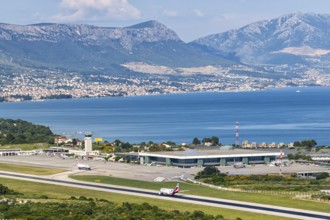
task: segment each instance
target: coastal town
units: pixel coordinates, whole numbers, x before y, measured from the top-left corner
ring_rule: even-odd
[[[53,70],[17,69],[11,70],[11,74],[1,68],[0,75],[0,101],[6,101],[11,102],[15,101],[72,98],[122,96],[130,96],[195,92],[220,92],[255,91],[274,88],[310,86],[330,86],[330,75],[322,73],[318,70],[305,68],[304,66],[293,67],[279,66],[269,66],[263,68],[257,69],[241,65],[226,67],[219,67],[191,68],[176,70],[170,73],[165,70],[164,73],[154,73],[147,68],[143,69],[144,73],[122,75],[98,73],[86,73],[66,72],[59,70]],[[290,71],[290,76],[285,75]]]

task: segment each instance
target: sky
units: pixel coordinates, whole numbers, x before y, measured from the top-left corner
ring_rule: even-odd
[[[292,13],[311,13],[330,14],[330,0],[0,0],[0,23],[18,24],[22,25],[40,23],[61,23],[88,24],[106,27],[121,27],[130,26],[142,22],[150,20],[156,20],[162,23],[176,32],[183,41],[188,42],[211,34],[215,34],[242,27],[250,23],[262,20],[266,20]]]

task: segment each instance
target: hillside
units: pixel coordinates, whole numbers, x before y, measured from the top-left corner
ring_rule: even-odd
[[[131,72],[120,65],[132,62],[143,62],[156,65],[163,65],[175,67],[186,67],[204,65],[216,65],[233,63],[216,55],[210,54],[183,42],[174,31],[168,28],[164,25],[156,21],[149,21],[128,27],[120,28],[99,27],[88,25],[60,24],[46,24],[22,25],[0,24],[0,63],[7,65],[16,65],[40,69],[45,68],[62,69],[71,71],[90,72],[114,72],[129,73]]]
[[[215,53],[222,54],[232,54],[241,61],[248,64],[283,64],[328,65],[330,62],[329,56],[330,50],[330,41],[327,40],[330,38],[330,15],[312,14],[314,13],[306,14],[297,13],[283,16],[274,19],[261,21],[247,25],[239,29],[229,31],[204,37],[191,42],[191,45],[203,47],[207,48]]]
[[[42,143],[49,142],[54,140],[54,135],[48,127],[39,125],[35,125],[29,122],[18,119],[19,120],[5,119],[0,119],[0,145],[10,144],[14,144],[35,143]]]

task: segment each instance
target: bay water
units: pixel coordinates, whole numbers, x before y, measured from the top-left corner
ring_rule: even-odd
[[[94,137],[101,137],[105,140],[112,141],[116,139],[133,143],[139,143],[143,141],[152,141],[156,142],[173,141],[177,143],[191,143],[194,137],[200,138],[218,136],[222,144],[235,144],[235,123],[239,121],[239,136],[240,142],[246,140],[259,143],[283,142],[287,144],[297,140],[315,139],[319,145],[330,145],[330,87],[311,87],[309,88],[288,88],[249,92],[193,93],[144,96],[54,100],[19,102],[15,103],[0,103],[0,118],[22,119],[38,124],[49,126],[54,133],[75,137],[83,138],[83,132],[93,132]]]

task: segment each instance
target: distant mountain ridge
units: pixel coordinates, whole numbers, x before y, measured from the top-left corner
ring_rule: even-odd
[[[14,64],[38,68],[57,68],[80,71],[97,71],[95,70],[118,72],[123,71],[121,65],[130,62],[142,62],[159,65],[163,65],[180,67],[204,65],[232,63],[216,55],[206,53],[183,42],[174,31],[168,28],[164,25],[156,21],[148,21],[137,25],[121,28],[97,27],[92,25],[54,24],[45,24],[23,25],[0,24],[0,52],[1,62],[9,65]]]
[[[330,46],[330,15],[326,14],[318,14],[310,13],[306,14],[298,13],[278,17],[274,19],[261,21],[250,24],[238,29],[208,36],[195,40],[191,44],[205,47],[223,54],[232,53],[239,57],[242,62],[250,64],[256,63],[265,64],[281,64],[310,63],[310,56],[317,57],[320,61],[320,56],[329,56]],[[319,51],[320,49],[324,51],[320,55]],[[310,50],[306,54],[304,49]],[[322,61],[329,62],[327,58]]]
[[[275,65],[280,64],[302,64],[307,66],[324,65],[330,66],[330,21],[330,15],[296,13],[269,20],[260,21],[247,25],[242,28],[208,36],[198,39],[190,43],[183,42],[175,32],[157,21],[152,20],[126,27],[100,27],[82,24],[60,24],[46,23],[27,25],[0,24],[0,65],[7,66],[18,66],[39,69],[60,69],[65,71],[113,73],[130,75],[136,70],[127,68],[129,63],[143,63],[154,66],[166,66],[172,68],[180,68],[209,66],[223,66],[242,63],[246,65],[267,64]]]
[[[61,41],[68,40],[78,43],[82,43],[92,45],[108,45],[112,43],[111,41],[118,40],[125,50],[131,50],[133,46],[145,42],[153,42],[170,40],[177,41],[181,41],[175,32],[169,29],[164,25],[156,21],[151,21],[124,28],[104,28],[90,25],[80,24],[82,25],[64,24],[54,24],[50,23],[46,24],[36,24],[24,26],[4,24],[0,24],[1,31],[0,40],[5,40],[10,41],[14,40],[25,41],[44,41],[54,43],[60,43]]]

